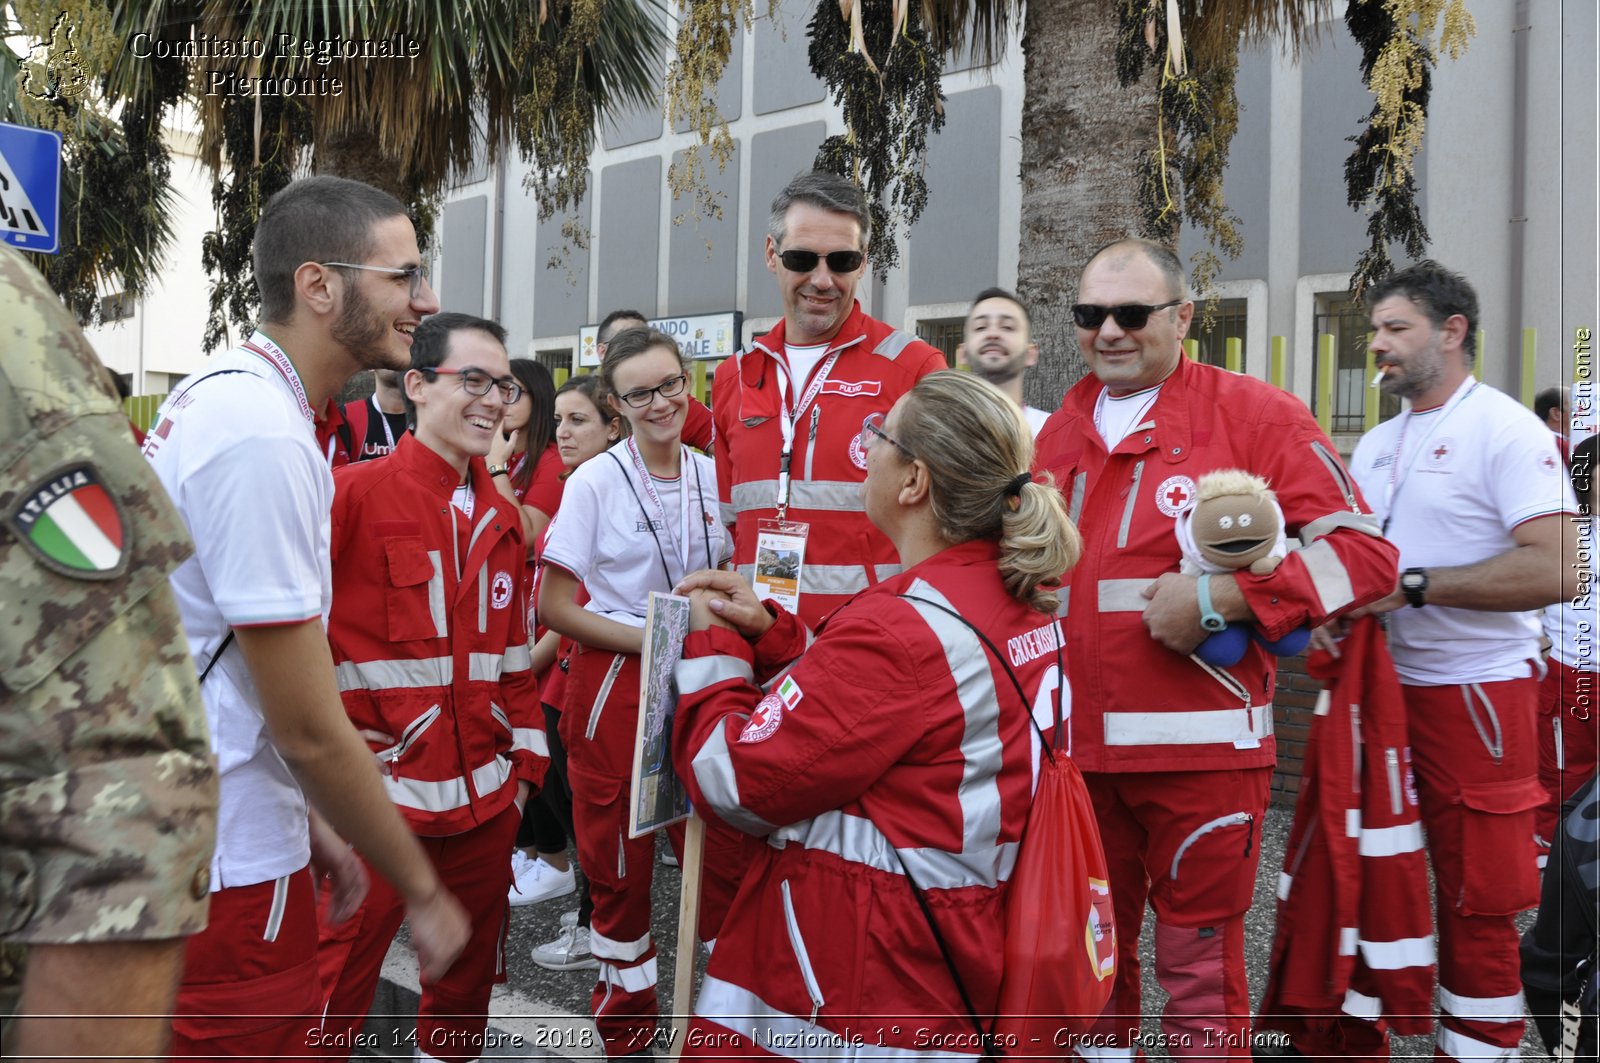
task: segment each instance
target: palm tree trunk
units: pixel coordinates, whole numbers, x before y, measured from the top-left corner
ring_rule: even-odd
[[[1031,311],[1032,334],[1043,355],[1027,378],[1027,402],[1054,411],[1062,393],[1086,371],[1070,316],[1080,271],[1090,253],[1111,239],[1139,232],[1138,175],[1141,161],[1156,141],[1156,94],[1148,76],[1129,88],[1119,85],[1114,64],[1118,21],[1115,0],[1031,0],[1026,6],[1023,42],[1026,84],[1022,120],[1022,197],[1018,289]]]
[[[353,130],[328,136],[317,142],[314,162],[314,172],[358,180],[391,194],[404,203],[409,201],[410,194],[406,186],[406,171],[403,163],[386,155],[381,149],[376,133],[369,130]]]

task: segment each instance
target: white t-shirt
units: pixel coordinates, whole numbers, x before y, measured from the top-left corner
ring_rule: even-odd
[[[1573,519],[1577,526],[1578,554],[1570,563],[1580,566],[1587,557],[1587,573],[1582,583],[1580,593],[1574,597],[1546,608],[1542,615],[1545,634],[1552,640],[1551,656],[1569,668],[1586,672],[1600,672],[1600,603],[1600,585],[1597,581],[1596,549],[1600,546],[1600,529],[1594,516]]]
[[[1576,513],[1576,502],[1551,434],[1529,410],[1505,394],[1468,378],[1445,406],[1422,414],[1404,413],[1366,433],[1355,449],[1349,468],[1390,539],[1400,549],[1400,569],[1459,566],[1483,561],[1514,548],[1513,529],[1526,521],[1551,514]],[[1406,605],[1389,614],[1390,647],[1400,676],[1409,683],[1443,685],[1522,678],[1531,675],[1529,662],[1537,659],[1540,627],[1537,613],[1472,610],[1431,605],[1417,610]]]
[[[260,355],[237,348],[179,386],[159,411],[144,452],[187,523],[197,551],[170,578],[198,672],[210,664],[229,628],[326,620],[331,600],[330,538],[331,474],[317,447],[309,410],[295,391],[298,384]],[[255,884],[298,871],[309,862],[307,807],[302,792],[267,736],[258,694],[237,644],[231,643],[201,687],[220,778],[218,837],[211,868],[211,890]],[[277,350],[259,333],[252,341],[264,349]]]
[[[1103,390],[1098,398],[1094,414],[1094,422],[1104,441],[1108,451],[1114,451],[1121,441],[1136,428],[1149,419],[1148,414],[1158,398],[1161,384],[1122,396],[1112,396],[1108,390]]]
[[[1032,435],[1036,438],[1050,415],[1048,411],[1025,404],[1022,408],[1024,417],[1030,428]]]
[[[829,344],[803,346],[785,345],[785,355],[789,370],[789,387],[798,395],[803,395],[808,383],[828,352]]]
[[[580,466],[567,480],[558,512],[551,524],[541,562],[555,564],[575,575],[591,596],[585,608],[609,619],[640,628],[644,623],[650,590],[668,592],[689,571],[723,565],[731,555],[731,544],[718,518],[718,496],[713,459],[683,447],[682,470],[676,490],[650,477],[659,509],[640,480],[627,439]]]

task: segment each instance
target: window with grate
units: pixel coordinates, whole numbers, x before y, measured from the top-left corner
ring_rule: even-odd
[[[1197,342],[1196,360],[1207,364],[1226,368],[1227,339],[1239,339],[1241,354],[1239,368],[1242,372],[1245,363],[1243,353],[1246,334],[1248,301],[1242,298],[1197,301],[1190,333]],[[1205,328],[1209,309],[1215,305],[1210,315],[1210,328]]]
[[[535,351],[534,359],[548,369],[558,384],[565,381],[571,374],[573,357],[572,349],[567,347]]]
[[[956,352],[963,339],[965,320],[963,316],[954,318],[926,319],[918,321],[916,331],[919,338],[937,348],[944,354],[947,366],[955,367],[956,361]]]
[[[1330,430],[1334,433],[1358,433],[1365,430],[1364,413],[1367,391],[1371,384],[1366,365],[1370,321],[1367,307],[1348,293],[1319,293],[1316,297],[1316,311],[1313,317],[1314,354],[1313,381],[1321,381],[1321,335],[1328,334],[1335,336],[1337,356],[1334,373],[1333,402]],[[1379,403],[1379,421],[1386,420],[1399,412],[1399,398],[1383,394]],[[1313,412],[1318,401],[1320,388],[1313,388]]]

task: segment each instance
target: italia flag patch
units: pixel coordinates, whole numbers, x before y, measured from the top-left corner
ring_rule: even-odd
[[[21,542],[30,548],[46,566],[61,574],[80,579],[112,579],[121,575],[126,565],[126,523],[119,503],[106,489],[92,464],[82,463],[57,470],[24,492],[7,520]]]

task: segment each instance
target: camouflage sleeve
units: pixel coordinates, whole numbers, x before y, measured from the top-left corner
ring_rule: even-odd
[[[0,937],[32,943],[156,939],[190,934],[204,927],[218,786],[194,669],[166,575],[192,551],[179,516],[132,440],[97,358],[43,280],[15,253],[0,245]]]

